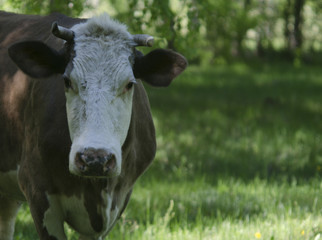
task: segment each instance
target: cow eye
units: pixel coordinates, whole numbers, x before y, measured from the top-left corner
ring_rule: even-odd
[[[70,79],[71,78],[69,78],[65,76],[63,77],[66,90],[71,89],[72,89],[72,83]]]
[[[129,90],[133,87],[134,83],[132,82],[131,82],[127,84],[126,89]]]
[[[125,90],[126,91],[128,91],[132,89],[135,83],[136,85],[136,82],[135,81],[131,81],[126,85]]]

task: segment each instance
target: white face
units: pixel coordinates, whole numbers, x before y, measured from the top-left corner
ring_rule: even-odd
[[[88,37],[87,35],[81,34],[85,29],[74,29],[75,35],[75,56],[70,65],[72,65],[70,72],[66,71],[65,75],[70,80],[71,88],[66,88],[66,97],[67,101],[66,105],[69,128],[72,144],[69,159],[69,168],[71,173],[81,175],[80,170],[75,161],[76,156],[79,152],[83,152],[87,149],[102,149],[106,152],[115,156],[116,164],[108,174],[109,177],[119,175],[121,171],[121,165],[122,157],[121,148],[126,138],[128,132],[131,116],[132,109],[133,87],[131,87],[135,80],[129,58],[133,52],[130,43],[125,41],[115,41],[115,36],[104,35],[97,37]]]

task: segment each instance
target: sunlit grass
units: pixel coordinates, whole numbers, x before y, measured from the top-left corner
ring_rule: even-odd
[[[150,168],[139,180],[135,188],[129,205],[124,214],[107,239],[132,239],[201,240],[234,239],[238,240],[265,239],[273,240],[296,239],[315,240],[322,239],[322,184],[321,179],[322,169],[322,70],[317,67],[308,67],[294,68],[290,65],[280,63],[272,65],[240,64],[203,68],[191,67],[167,89],[157,89],[147,86],[157,131],[158,150],[155,161]],[[28,210],[25,206],[19,215],[15,239],[37,239]],[[70,239],[77,239],[77,234],[66,227]]]
[[[308,184],[301,185],[295,182],[288,184],[269,183],[265,180],[256,179],[249,183],[233,179],[225,179],[213,184],[202,181],[177,183],[161,182],[145,182],[141,179],[136,187],[129,207],[125,213],[111,233],[109,239],[172,239],[176,240],[185,239],[256,239],[256,235],[260,239],[318,239],[319,234],[322,234],[322,185],[320,181],[316,180]],[[68,231],[72,239],[77,239],[73,231]],[[22,238],[17,236],[16,239],[36,239],[32,237]],[[31,224],[31,219],[27,217],[27,225]],[[20,219],[27,215],[20,215]]]
[[[313,239],[321,234],[322,228],[322,205],[321,198],[322,184],[317,180],[309,184],[299,185],[295,182],[288,184],[269,183],[265,180],[256,179],[248,184],[238,180],[226,179],[218,181],[215,185],[204,182],[188,182],[173,184],[156,182],[148,183],[141,181],[138,185],[128,210],[116,228],[111,234],[111,239],[115,238],[122,233],[125,239],[255,239],[255,233],[258,238],[267,239]],[[306,234],[301,234],[302,230]]]

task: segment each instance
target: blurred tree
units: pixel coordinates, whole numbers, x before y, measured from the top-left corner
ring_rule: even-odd
[[[54,12],[58,12],[71,16],[79,16],[82,12],[84,9],[89,7],[89,5],[86,0],[30,0],[7,0],[7,4],[10,4],[13,8],[18,10],[19,12],[27,14],[39,14],[43,15],[48,14]]]
[[[285,23],[284,32],[287,48],[288,50],[292,52],[293,51],[297,48],[301,48],[302,46],[303,40],[302,27],[304,19],[303,15],[303,11],[305,0],[287,0],[285,5],[284,14],[284,19]]]
[[[290,18],[292,13],[291,9],[292,7],[291,0],[286,0],[286,2],[283,13],[284,21],[284,35],[287,48],[288,51],[291,51],[292,47],[292,36],[291,32],[292,32],[290,28],[291,23],[289,22],[291,21]]]
[[[302,27],[304,19],[303,16],[303,9],[305,1],[306,0],[295,0],[294,7],[294,16],[295,20],[294,21],[294,26],[295,44],[296,48],[301,48],[302,46],[303,37],[302,32]]]
[[[9,9],[18,12],[30,14],[47,14],[53,12],[59,12],[75,17],[80,16],[86,9],[88,17],[92,15],[89,9],[96,4],[96,14],[104,10],[101,6],[105,6],[104,11],[108,11],[115,17],[126,24],[132,33],[147,33],[155,36],[155,46],[175,49],[187,56],[190,61],[196,63],[222,60],[222,62],[238,57],[257,55],[262,56],[270,56],[284,50],[299,59],[302,54],[311,53],[322,50],[322,1],[310,0],[237,0],[233,1],[227,0],[108,0],[0,0],[0,5],[5,6]]]
[[[274,48],[274,41],[276,37],[276,33],[275,28],[280,16],[282,10],[280,6],[281,0],[270,1],[266,0],[258,1],[254,8],[258,15],[258,20],[255,29],[258,34],[256,46],[256,55],[262,57],[268,54],[266,53],[270,51]]]
[[[208,0],[199,4],[205,24],[206,30],[206,36],[211,45],[214,56],[222,56],[225,58],[229,58],[233,55],[243,55],[243,41],[248,30],[251,28],[255,27],[258,18],[251,13],[252,7],[252,1],[248,0],[229,1],[223,0]]]
[[[139,33],[145,33],[154,34],[156,41],[156,46],[165,47],[183,52],[187,56],[191,59],[196,58],[200,52],[195,48],[193,46],[202,44],[200,30],[200,17],[197,6],[197,0],[180,0],[176,1],[164,0],[130,0],[126,1],[122,0],[111,0],[112,5],[116,8],[117,13],[115,17],[126,24],[132,32]]]
[[[123,2],[129,6],[126,8],[119,4],[121,2],[118,0],[111,0],[118,13],[116,17],[127,24],[130,28],[132,30],[136,32],[143,32],[148,29],[153,31],[161,35],[166,36],[167,44],[169,48],[175,48],[175,44],[174,44],[176,36],[175,28],[176,20],[176,16],[171,7],[169,0],[159,1],[161,0],[130,0]]]

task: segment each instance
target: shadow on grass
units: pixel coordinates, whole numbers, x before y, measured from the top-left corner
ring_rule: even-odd
[[[157,127],[157,133],[160,153],[150,175],[158,175],[161,168],[174,178],[185,176],[190,177],[197,173],[205,175],[209,178],[224,175],[239,177],[243,179],[252,179],[256,176],[267,178],[283,176],[306,178],[314,177],[321,174],[322,158],[322,70],[311,67],[294,68],[290,65],[285,64],[277,65],[259,66],[236,65],[203,70],[193,67],[180,77],[167,89],[157,89],[146,86],[150,100]]]

